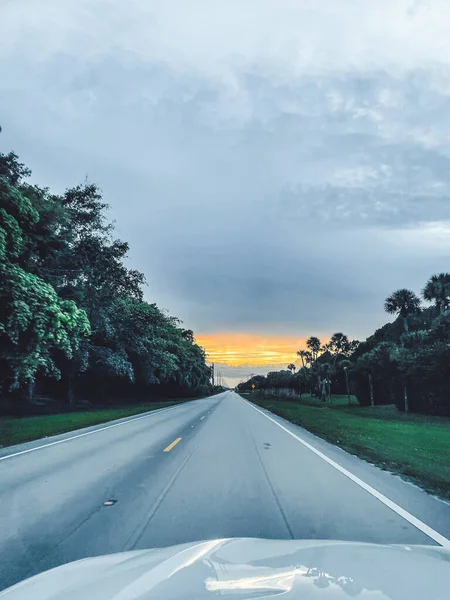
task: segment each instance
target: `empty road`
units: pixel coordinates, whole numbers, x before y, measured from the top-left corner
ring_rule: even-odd
[[[195,401],[144,415],[2,450],[0,456],[0,590],[40,571],[80,558],[121,551],[171,545],[184,542],[221,537],[308,538],[349,540],[385,543],[450,545],[450,505],[312,435],[304,430],[250,404],[232,391],[217,396]]]

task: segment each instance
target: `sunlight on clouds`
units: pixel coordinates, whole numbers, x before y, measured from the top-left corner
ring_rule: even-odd
[[[209,361],[221,363],[231,366],[247,365],[252,366],[273,365],[277,364],[282,365],[293,362],[298,364],[296,353],[299,349],[305,348],[305,339],[294,337],[275,336],[240,333],[216,333],[218,334],[200,335],[196,336],[197,343],[204,347],[207,353]]]

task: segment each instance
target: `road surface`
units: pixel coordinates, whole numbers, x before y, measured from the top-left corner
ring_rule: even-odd
[[[163,546],[202,539],[243,536],[287,539],[315,538],[410,544],[450,544],[450,505],[312,435],[304,430],[252,405],[233,392],[226,393],[135,417],[1,450],[0,458],[0,589],[46,569],[80,558],[113,552]]]

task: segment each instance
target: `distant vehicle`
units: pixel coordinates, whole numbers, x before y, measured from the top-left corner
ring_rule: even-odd
[[[185,544],[168,548],[137,551],[87,559],[65,565],[38,575],[0,593],[1,598],[7,600],[47,600],[61,598],[96,600],[179,599],[200,600],[219,596],[236,600],[281,597],[285,600],[302,598],[335,600],[350,597],[366,600],[377,598],[388,600],[442,600],[448,597],[448,577],[450,570],[450,550],[433,546],[389,546],[338,541],[296,540],[271,540],[238,538],[216,540]]]

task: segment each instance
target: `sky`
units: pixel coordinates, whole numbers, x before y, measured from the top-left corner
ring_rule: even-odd
[[[444,0],[140,0],[2,0],[0,14],[0,150],[14,149],[33,172],[33,180],[58,192],[88,179],[101,187],[119,236],[131,244],[129,263],[147,276],[146,298],[180,317],[192,330],[231,385],[253,373],[265,373],[295,360],[295,352],[311,334],[326,339],[336,330],[362,340],[389,319],[383,312],[384,297],[401,286],[419,292],[431,273],[450,270],[450,2]]]

